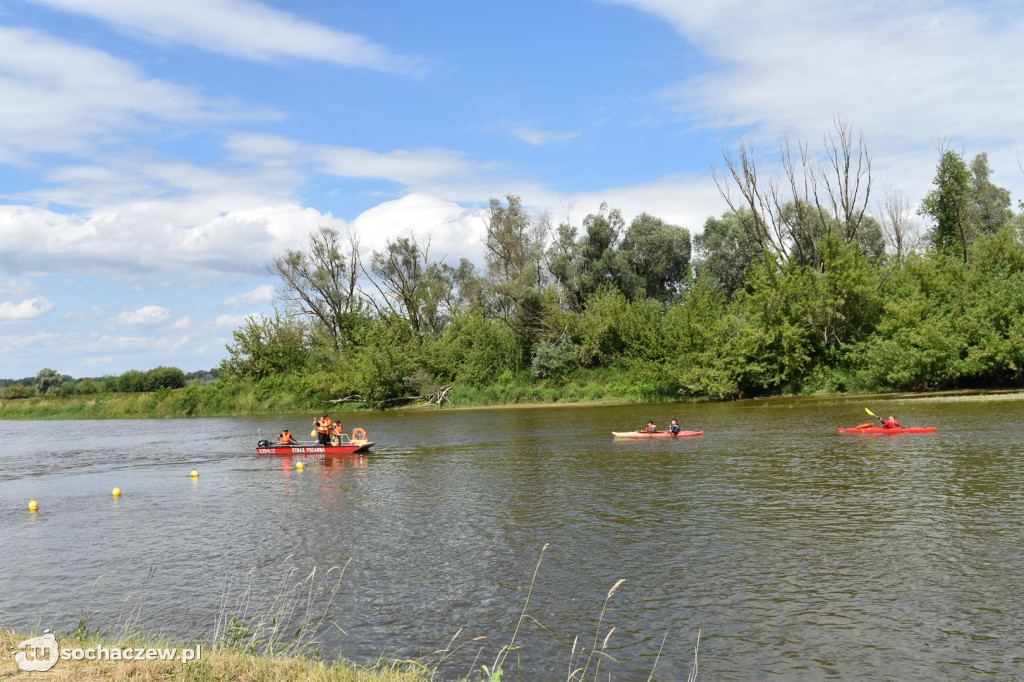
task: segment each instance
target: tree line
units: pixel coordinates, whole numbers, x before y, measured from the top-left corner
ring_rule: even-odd
[[[88,378],[75,378],[50,368],[42,368],[36,376],[19,379],[0,379],[0,398],[12,400],[41,396],[64,397],[79,395],[94,395],[104,393],[136,393],[157,391],[163,389],[182,388],[191,383],[206,385],[218,380],[217,369],[196,371],[187,373],[178,368],[161,366],[147,371],[129,370],[122,374]]]
[[[1024,356],[1024,205],[1015,210],[1009,191],[993,184],[986,153],[967,161],[961,152],[940,147],[933,188],[920,202],[921,230],[903,194],[878,190],[864,138],[839,119],[819,150],[784,140],[779,149],[779,176],[766,177],[748,144],[725,156],[725,172],[714,176],[729,210],[707,220],[700,235],[645,213],[626,223],[620,211],[604,206],[577,224],[530,213],[517,195],[490,201],[481,269],[465,258],[455,265],[431,259],[428,244],[400,236],[364,259],[357,240],[325,227],[311,235],[307,245],[276,258],[270,269],[278,281],[279,304],[274,315],[250,318],[235,332],[219,374],[227,381],[308,393],[324,400],[353,400],[384,408],[446,389],[470,402],[528,400],[538,389],[575,398],[632,397],[639,399],[710,398],[852,390],[863,391],[1021,385]]]

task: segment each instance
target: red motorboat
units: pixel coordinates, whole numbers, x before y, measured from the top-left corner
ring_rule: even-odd
[[[356,454],[367,452],[375,444],[368,439],[365,429],[358,428],[353,431],[353,438],[344,433],[336,444],[325,446],[315,441],[296,442],[291,444],[272,443],[268,440],[260,440],[257,444],[257,454],[278,455],[310,455],[333,456]]]

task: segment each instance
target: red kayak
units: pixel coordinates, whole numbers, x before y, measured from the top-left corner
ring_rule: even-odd
[[[667,431],[657,431],[653,432],[641,431],[619,432],[612,432],[614,437],[619,438],[636,438],[640,439],[651,438],[676,438],[683,437],[702,436],[704,432],[702,430],[698,431],[680,431],[677,435]]]
[[[836,430],[840,433],[873,434],[882,434],[886,435],[907,434],[933,433],[937,431],[937,427],[905,427],[889,428],[874,426],[860,428],[839,428]]]

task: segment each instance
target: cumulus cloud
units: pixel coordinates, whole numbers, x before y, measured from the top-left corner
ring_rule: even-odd
[[[225,307],[234,308],[259,304],[272,300],[275,290],[273,285],[268,284],[259,286],[247,292],[233,296],[225,298],[222,304]]]
[[[38,318],[56,307],[54,302],[41,296],[38,296],[33,298],[25,299],[19,302],[7,301],[0,302],[0,320],[5,321],[26,320]]]
[[[112,321],[117,325],[134,326],[152,325],[162,323],[169,319],[171,315],[171,311],[163,307],[155,305],[150,305],[133,310],[126,311],[115,316]]]
[[[175,321],[171,326],[171,328],[177,330],[183,330],[187,329],[190,325],[190,316],[185,316]]]
[[[40,3],[71,12],[83,14],[111,23],[118,27],[164,40],[192,45],[213,52],[255,60],[265,61],[283,58],[298,58],[396,72],[420,72],[422,59],[396,54],[364,37],[300,19],[291,13],[249,0],[148,0],[144,2],[125,2],[121,0],[35,0]]]
[[[424,248],[429,247],[429,255],[432,260],[445,260],[453,262],[465,257],[475,260],[482,258],[486,229],[486,211],[479,208],[465,208],[456,203],[425,194],[411,194],[399,199],[382,203],[360,214],[351,224],[351,230],[358,236],[363,254],[368,257],[371,252],[382,250],[388,241],[400,237],[413,237]]]

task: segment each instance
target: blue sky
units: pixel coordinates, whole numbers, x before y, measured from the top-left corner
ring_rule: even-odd
[[[782,136],[806,140],[817,150],[837,114],[863,132],[874,161],[876,204],[886,186],[902,191],[913,206],[929,188],[940,140],[970,156],[986,150],[998,181],[1020,198],[1024,189],[1024,90],[1023,11],[1019,3],[881,2],[779,2],[642,0],[491,3],[343,3],[234,0],[0,0],[0,377],[26,377],[47,366],[75,376],[98,376],[165,364],[192,370],[215,367],[244,315],[271,312],[274,280],[265,270],[272,257],[303,245],[309,232],[325,224],[358,236],[364,256],[398,235],[428,239],[435,257],[481,257],[482,208],[492,198],[515,192],[535,211],[578,223],[604,201],[630,217],[645,211],[698,232],[706,216],[724,211],[709,170],[742,141],[753,143],[767,173]]]

